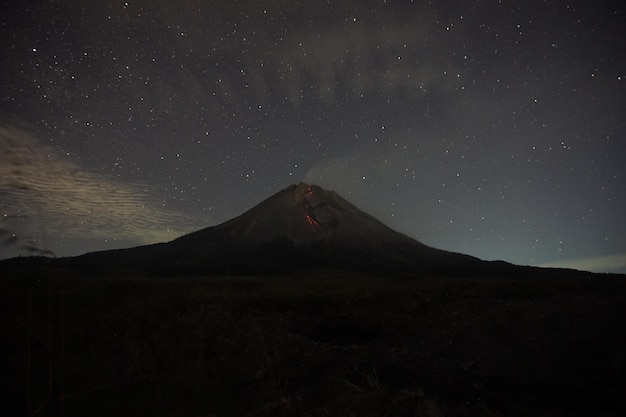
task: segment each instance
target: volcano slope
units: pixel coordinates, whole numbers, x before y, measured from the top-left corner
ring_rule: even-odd
[[[470,270],[494,269],[495,265],[469,256],[432,248],[393,230],[353,205],[334,192],[325,190],[318,186],[299,183],[278,192],[241,215],[227,222],[195,232],[167,243],[120,250],[91,253],[77,257],[51,261],[56,265],[95,272],[113,268],[130,268],[154,274],[184,275],[237,273],[250,274],[273,274],[315,269],[331,268],[362,272],[393,273],[404,271],[427,271],[466,272]]]
[[[398,271],[414,269],[460,268],[480,261],[472,257],[431,248],[389,228],[375,218],[360,210],[333,191],[327,191],[318,186],[301,183],[289,187],[279,192],[237,218],[215,227],[202,230],[172,242],[175,249],[180,254],[187,253],[200,269],[208,260],[215,265],[223,265],[238,272],[277,272],[324,268],[335,268],[356,271]]]
[[[400,417],[453,416],[626,416],[626,333],[622,322],[626,314],[626,277],[557,269],[526,268],[500,263],[488,263],[463,255],[433,249],[393,231],[333,193],[304,183],[284,189],[236,219],[163,244],[47,261],[25,259],[0,263],[0,370],[0,401],[4,415],[123,416],[396,416]]]

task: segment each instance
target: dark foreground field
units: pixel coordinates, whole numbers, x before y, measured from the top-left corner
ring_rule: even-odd
[[[82,277],[63,270],[4,271],[0,282],[2,415],[79,416],[592,416],[626,416],[626,280],[624,276],[546,274],[541,277],[515,277],[357,276],[332,271],[277,277],[148,278],[124,274],[114,277]]]

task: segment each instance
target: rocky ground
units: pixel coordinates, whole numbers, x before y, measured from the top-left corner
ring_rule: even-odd
[[[114,416],[407,416],[626,416],[626,326],[626,276],[569,275],[561,271],[539,277],[357,276],[338,271],[317,271],[295,276],[159,278],[139,277],[124,271],[115,276],[82,276],[60,269],[4,270],[0,285],[2,392],[3,415]]]

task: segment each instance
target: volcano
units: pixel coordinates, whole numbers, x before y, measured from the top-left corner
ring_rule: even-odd
[[[170,243],[172,250],[176,252],[179,259],[186,259],[192,269],[203,268],[251,272],[284,271],[317,268],[334,268],[363,271],[370,271],[453,268],[479,259],[432,248],[391,229],[375,218],[362,211],[333,191],[301,182],[280,191],[238,217],[217,226],[208,228],[182,237]]]
[[[156,274],[254,274],[283,273],[303,270],[328,268],[368,272],[464,271],[483,267],[489,263],[467,255],[435,249],[391,229],[375,218],[359,209],[336,193],[317,186],[300,182],[283,189],[239,216],[221,224],[200,230],[166,243],[124,249],[90,253],[76,257],[53,260],[62,266],[97,272],[115,268],[130,268]]]

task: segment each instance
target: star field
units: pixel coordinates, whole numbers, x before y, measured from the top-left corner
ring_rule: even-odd
[[[220,1],[120,1],[96,3],[79,0],[75,2],[4,2],[0,19],[4,62],[0,82],[0,257],[44,253],[62,256],[163,241],[228,220],[290,184],[305,181],[333,190],[395,229],[432,246],[488,259],[500,259],[520,264],[565,266],[600,271],[626,271],[626,54],[625,7],[616,2],[470,1],[441,3],[401,1],[330,2]]]

